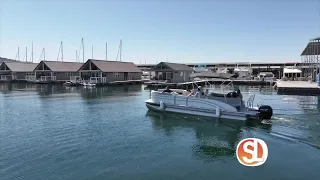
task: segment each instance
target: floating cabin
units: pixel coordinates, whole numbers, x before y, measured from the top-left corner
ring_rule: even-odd
[[[70,62],[50,61],[41,61],[36,67],[34,70],[35,74],[37,80],[42,81],[62,81],[75,80],[80,79],[80,76],[78,71],[79,69],[83,64],[83,63],[74,62]]]
[[[18,80],[25,80],[30,81],[35,80],[35,75],[33,71],[38,64],[37,63],[21,62],[2,62],[0,66],[0,68],[1,80],[5,81]]]
[[[315,38],[311,39],[301,54],[301,57],[303,68],[301,68],[302,71],[301,76],[306,78],[309,80],[316,81],[317,74],[320,73],[320,37]],[[300,73],[301,72],[297,73],[300,74]]]
[[[149,71],[155,71],[155,76],[157,80],[164,80],[169,82],[170,83],[179,83],[189,81],[189,75],[193,73],[194,71],[194,69],[190,67],[185,64],[172,63],[166,62],[161,62]]]
[[[78,72],[79,72],[82,79],[90,81],[92,83],[107,83],[117,81],[137,80],[141,80],[142,72],[143,71],[134,64],[135,63],[130,62],[110,61],[104,60],[100,60],[88,59],[86,63],[85,63],[80,67]]]

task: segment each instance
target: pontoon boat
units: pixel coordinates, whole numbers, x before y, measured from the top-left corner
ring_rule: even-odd
[[[271,107],[267,105],[258,105],[258,107],[253,107],[253,103],[255,95],[253,94],[250,96],[246,103],[243,99],[241,92],[238,90],[232,92],[226,93],[219,93],[213,92],[209,93],[208,88],[202,96],[198,97],[190,96],[190,92],[186,90],[178,89],[171,89],[172,93],[166,93],[161,90],[155,91],[151,91],[151,98],[145,102],[148,109],[156,111],[165,112],[170,112],[204,116],[211,117],[227,119],[240,120],[250,120],[248,119],[263,120],[268,123],[272,122],[268,120],[270,120],[273,114],[273,111]]]
[[[96,84],[88,82],[83,82],[82,85],[86,87],[91,87],[96,86]]]

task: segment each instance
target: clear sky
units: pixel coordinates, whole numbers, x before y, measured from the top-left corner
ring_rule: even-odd
[[[20,46],[20,60],[24,60],[26,45],[28,49],[28,59],[30,60],[32,40],[34,44],[34,61],[38,63],[43,46],[46,49],[46,60],[57,60],[61,40],[63,42],[64,61],[76,61],[76,50],[80,50],[81,38],[84,38],[85,50],[85,60],[92,57],[91,47],[94,46],[94,59],[106,59],[105,43],[108,43],[108,60],[116,60],[120,38],[123,38],[122,60],[137,63],[156,63],[162,61],[191,63],[230,62],[291,62],[300,61],[300,54],[310,39],[320,35],[320,0],[109,0],[56,0],[52,1],[42,0],[0,0],[0,56],[14,59]]]

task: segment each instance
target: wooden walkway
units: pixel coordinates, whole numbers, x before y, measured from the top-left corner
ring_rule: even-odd
[[[276,82],[277,93],[279,94],[296,95],[320,95],[320,88],[318,88],[316,83],[315,82],[301,81],[282,81],[280,80]]]
[[[276,84],[277,84],[277,88],[314,88],[318,89],[317,84],[315,82],[301,81],[277,81]]]

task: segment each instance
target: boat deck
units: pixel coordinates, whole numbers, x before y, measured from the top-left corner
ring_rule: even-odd
[[[280,80],[276,82],[277,89],[277,93],[279,94],[298,95],[320,95],[320,88],[318,88],[316,83],[315,82],[301,81],[282,81]]]

